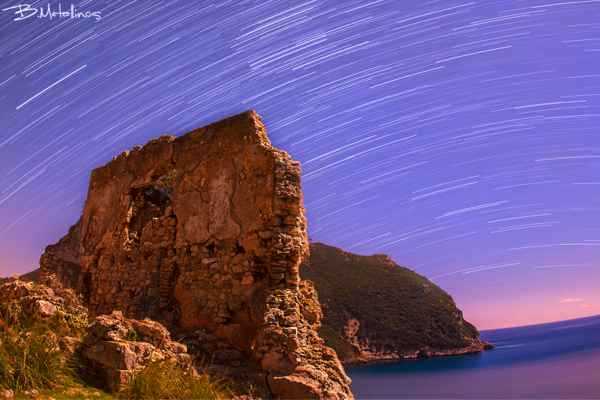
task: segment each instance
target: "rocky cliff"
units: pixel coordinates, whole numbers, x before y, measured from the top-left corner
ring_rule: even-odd
[[[260,117],[251,110],[177,137],[166,135],[125,152],[92,172],[85,209],[81,218],[56,245],[48,246],[40,261],[41,276],[56,275],[83,294],[91,314],[97,316],[118,310],[127,318],[149,318],[171,326],[178,326],[189,332],[207,332],[226,344],[213,350],[234,365],[254,366],[267,372],[266,382],[273,396],[280,398],[350,398],[349,381],[334,351],[324,345],[317,333],[322,315],[316,292],[310,282],[299,282],[299,266],[309,255],[300,179],[300,165],[287,154],[271,146]]]
[[[477,329],[463,318],[462,311],[458,309],[451,296],[423,276],[398,265],[387,255],[362,256],[346,252],[341,249],[319,243],[310,244],[311,257],[301,266],[302,277],[312,280],[318,292],[324,314],[323,324],[319,332],[329,346],[333,347],[343,362],[358,362],[372,360],[442,356],[478,353],[494,346],[488,343],[479,341]]]

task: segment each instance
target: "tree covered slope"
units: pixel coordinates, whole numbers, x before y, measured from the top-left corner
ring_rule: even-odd
[[[385,358],[390,355],[405,356],[424,350],[431,355],[447,355],[442,353],[478,344],[478,330],[465,320],[450,295],[424,277],[393,262],[389,256],[382,254],[363,256],[346,252],[338,248],[319,243],[312,243],[310,259],[300,267],[301,279],[308,279],[314,282],[324,314],[323,325],[319,332],[329,346],[335,349],[342,360],[361,358]]]

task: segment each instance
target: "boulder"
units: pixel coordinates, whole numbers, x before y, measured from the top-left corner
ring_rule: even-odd
[[[171,340],[170,335],[164,326],[148,319],[141,321],[124,318],[120,311],[113,311],[110,315],[98,316],[91,325],[87,327],[83,343],[82,353],[86,362],[93,369],[105,375],[108,386],[115,391],[120,390],[130,377],[138,371],[146,367],[149,363],[166,361],[173,362],[186,367],[192,363],[186,346]]]

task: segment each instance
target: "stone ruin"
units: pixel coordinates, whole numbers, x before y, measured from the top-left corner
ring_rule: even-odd
[[[221,344],[214,349],[218,361],[220,352],[235,365],[253,365],[262,371],[272,395],[277,398],[352,398],[347,377],[334,351],[324,345],[317,333],[322,315],[316,292],[310,281],[299,281],[299,265],[308,257],[309,249],[302,197],[300,165],[286,153],[271,146],[260,116],[251,110],[195,130],[180,137],[166,135],[118,155],[109,163],[93,170],[83,216],[57,244],[48,246],[40,261],[42,277],[55,274],[83,295],[92,315],[97,316],[119,310],[125,318],[147,318],[191,332],[202,332],[219,339]]]

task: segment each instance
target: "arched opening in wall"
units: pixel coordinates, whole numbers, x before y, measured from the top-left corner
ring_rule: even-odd
[[[129,235],[130,239],[139,241],[142,230],[152,218],[157,218],[163,215],[168,207],[173,205],[173,181],[176,171],[174,169],[157,179],[150,185],[143,187],[130,189],[130,194],[133,198],[133,202],[131,211],[132,217],[129,226]]]

